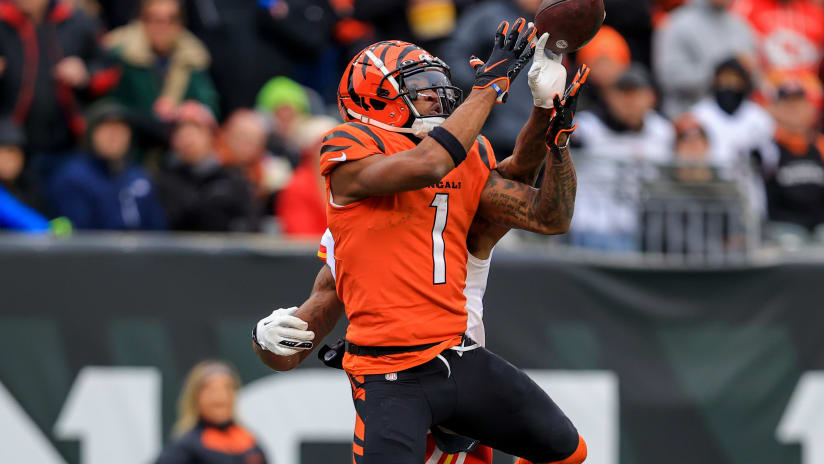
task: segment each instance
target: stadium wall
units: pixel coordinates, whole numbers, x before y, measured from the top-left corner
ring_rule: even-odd
[[[148,462],[167,439],[182,378],[192,365],[205,358],[222,358],[236,365],[246,385],[240,397],[239,415],[258,435],[275,462],[302,464],[346,462],[353,418],[345,377],[338,371],[322,368],[314,357],[296,372],[273,374],[259,363],[250,348],[251,324],[274,308],[303,302],[320,265],[310,245],[236,246],[217,239],[178,242],[122,239],[111,241],[92,239],[62,243],[21,240],[0,245],[0,462],[77,463]],[[673,269],[582,263],[566,259],[496,252],[485,302],[488,347],[531,373],[572,417],[590,443],[591,462],[608,464],[701,463],[747,463],[824,464],[824,312],[822,308],[824,263],[809,262],[713,269]]]

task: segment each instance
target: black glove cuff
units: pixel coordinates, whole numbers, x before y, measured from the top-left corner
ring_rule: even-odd
[[[467,158],[467,153],[457,138],[445,129],[439,126],[431,130],[428,135],[441,145],[450,155],[456,167]]]
[[[259,342],[257,336],[257,324],[256,322],[253,326],[252,335],[252,339],[254,343],[262,349],[266,350]]]

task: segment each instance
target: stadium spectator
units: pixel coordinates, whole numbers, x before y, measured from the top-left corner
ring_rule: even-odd
[[[579,246],[614,251],[638,251],[638,199],[641,179],[656,175],[650,164],[671,162],[671,149],[675,137],[671,123],[654,111],[656,98],[648,72],[639,64],[633,64],[605,93],[606,111],[600,114],[584,111],[577,115],[579,127],[573,139],[584,151],[576,161],[579,185],[571,231],[572,242]]]
[[[152,182],[145,170],[129,160],[132,132],[127,114],[124,108],[117,103],[101,102],[90,108],[88,117],[87,153],[79,155],[65,164],[55,176],[51,191],[56,213],[71,220],[75,228],[102,230],[159,230],[166,228],[166,219]]]
[[[217,142],[217,154],[224,165],[233,166],[241,170],[252,187],[255,201],[262,214],[272,214],[274,202],[275,193],[282,189],[291,176],[292,168],[288,160],[274,155],[265,148],[268,135],[267,126],[265,118],[255,111],[244,109],[234,111],[224,124]]]
[[[487,32],[495,29],[502,19],[512,21],[519,17],[532,18],[541,0],[488,0],[467,10],[459,20],[456,28],[449,40],[443,43],[440,56],[451,68],[451,77],[454,84],[464,90],[464,95],[468,95],[475,77],[474,69],[468,64],[470,56],[485,57],[489,55],[494,37]],[[497,158],[500,160],[510,155],[514,148],[516,139],[524,122],[528,119],[533,106],[533,102],[527,79],[518,79],[513,82],[510,88],[507,103],[496,108],[490,115],[486,122],[482,132],[491,142]]]
[[[174,230],[193,231],[255,231],[258,226],[258,218],[253,205],[251,189],[241,173],[232,168],[221,166],[214,152],[214,141],[217,128],[216,119],[206,106],[194,101],[188,101],[181,104],[176,126],[172,135],[172,152],[157,176],[157,184],[161,200],[167,212],[170,228]]]
[[[299,84],[285,76],[279,76],[269,80],[259,91],[256,100],[256,108],[261,112],[270,116],[272,124],[272,135],[268,144],[270,151],[277,155],[289,159],[293,166],[298,164],[300,158],[300,154],[294,137],[299,126],[306,120],[310,112],[310,103],[306,90]]]
[[[28,231],[43,231],[48,229],[48,221],[33,208],[33,193],[25,184],[22,177],[24,162],[24,154],[23,150],[25,138],[22,130],[9,119],[0,119],[0,229],[8,229]]]
[[[767,111],[752,101],[750,97],[753,87],[751,75],[741,62],[733,58],[724,61],[717,66],[712,83],[712,96],[706,97],[692,108],[691,112],[708,133],[711,146],[711,163],[730,174],[749,167],[748,156],[755,149],[769,142],[774,130],[774,122]]]
[[[652,16],[653,10],[651,1],[625,0],[604,0],[606,14],[604,24],[610,26],[624,37],[630,49],[634,61],[639,62],[649,69],[652,32]]]
[[[654,110],[656,99],[655,91],[648,72],[639,64],[632,64],[605,92],[606,111],[602,113],[583,111],[578,115],[580,126],[574,137],[586,150],[598,152],[603,156],[611,156],[631,160],[658,162],[666,162],[670,160],[670,149],[674,135],[672,125]]]
[[[84,126],[82,108],[84,103],[109,91],[117,81],[117,72],[111,66],[97,40],[98,31],[93,22],[83,14],[74,10],[63,0],[9,0],[0,2],[0,116],[9,116],[24,129],[28,143],[27,149],[30,157],[28,164],[41,179],[47,180],[73,152],[74,145],[83,136]]]
[[[236,423],[235,414],[236,395],[241,385],[240,378],[233,368],[221,361],[203,361],[195,366],[187,376],[178,403],[178,418],[173,427],[174,441],[165,446],[155,464],[224,464],[228,463],[265,464],[266,459],[254,436],[243,427]]]
[[[768,145],[756,152],[761,163],[766,192],[768,219],[773,222],[795,224],[811,232],[817,227],[824,223],[824,136],[816,130],[817,111],[810,97],[810,91],[803,86],[801,80],[789,79],[780,84],[770,109],[777,123],[773,144]]]
[[[654,28],[656,28],[661,24],[668,19],[670,12],[683,5],[687,0],[653,0],[652,21]]]
[[[674,175],[676,180],[689,183],[699,183],[711,180],[714,176],[710,164],[710,146],[708,136],[701,124],[688,114],[684,114],[674,121],[675,135],[675,141],[673,149],[677,166]]]
[[[721,61],[731,56],[755,56],[754,40],[748,24],[727,9],[731,0],[691,0],[691,2],[673,11],[666,22],[660,25],[655,33],[653,41],[653,63],[656,79],[662,92],[662,110],[668,117],[674,117],[686,111],[709,92],[714,68]]]
[[[387,40],[396,39],[415,43],[428,50],[437,50],[440,39],[448,37],[455,27],[457,18],[456,0],[353,0],[353,18],[374,25],[377,40]],[[510,17],[499,17],[499,20],[505,18],[511,21],[519,16]]]
[[[627,69],[631,63],[631,53],[628,45],[622,36],[610,26],[602,26],[594,38],[577,53],[576,59],[579,64],[587,64],[591,69],[587,91],[582,93],[578,109],[599,112],[605,111],[605,104],[603,100],[603,95]]]
[[[122,70],[120,81],[112,96],[141,117],[158,117],[163,120],[173,120],[178,107],[184,100],[196,100],[206,105],[215,113],[218,109],[218,96],[208,72],[210,57],[207,48],[184,27],[181,0],[142,0],[139,18],[126,25],[111,31],[104,39],[104,43],[119,59]]]
[[[100,11],[99,18],[108,30],[114,29],[129,23],[139,12],[141,0],[82,0],[96,2],[99,6]]]
[[[332,0],[330,2],[338,19],[334,27],[333,33],[336,41],[343,49],[343,56],[352,58],[358,51],[375,42],[375,29],[373,25],[367,22],[358,20],[353,17],[354,11],[354,0]]]
[[[253,107],[257,90],[272,76],[281,75],[308,80],[324,77],[322,72],[309,71],[325,66],[325,51],[331,44],[331,35],[335,20],[335,16],[327,0],[263,0],[257,1],[217,0],[187,2],[189,27],[206,45],[213,59],[211,73],[220,95],[221,114],[229,114],[237,108]]]
[[[0,185],[9,193],[24,204],[36,210],[42,210],[43,206],[39,183],[31,174],[25,171],[25,135],[22,129],[10,119],[0,119]]]
[[[734,0],[732,10],[748,21],[755,33],[760,68],[767,73],[779,70],[812,73],[818,73],[824,52],[824,6],[809,0]]]
[[[311,119],[301,126],[298,135],[298,142],[301,149],[301,161],[287,185],[280,193],[277,200],[277,214],[282,232],[288,236],[311,236],[320,237],[327,227],[326,218],[325,184],[320,173],[319,164],[320,160],[319,155],[323,135],[338,125],[338,121],[327,117],[319,116]]]

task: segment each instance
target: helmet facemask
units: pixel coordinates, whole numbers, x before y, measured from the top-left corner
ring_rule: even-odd
[[[462,91],[453,85],[446,74],[440,68],[424,67],[420,67],[407,73],[402,73],[399,80],[399,84],[402,90],[401,95],[406,101],[415,117],[423,118],[432,117],[448,117],[460,103],[462,98]],[[421,114],[415,103],[419,97],[437,99],[437,111]]]
[[[430,60],[406,61],[398,68],[388,73],[380,83],[378,93],[379,97],[387,80],[393,80],[398,84],[399,94],[390,100],[402,98],[409,108],[411,117],[405,126],[411,128],[411,132],[420,137],[424,137],[431,129],[440,125],[457,107],[462,102],[463,94],[461,89],[453,85],[450,79],[450,71],[448,66],[437,57]],[[414,103],[420,98],[434,99],[437,106],[426,114],[422,114]]]

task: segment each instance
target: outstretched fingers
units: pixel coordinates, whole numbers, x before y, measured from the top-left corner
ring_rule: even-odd
[[[469,63],[472,68],[477,72],[480,66],[481,68],[485,63],[484,61],[480,59],[473,55],[469,58]]]
[[[509,29],[509,24],[507,20],[502,20],[498,27],[496,31],[495,38],[495,46],[498,48],[503,48],[505,41],[507,32]]]
[[[546,60],[545,50],[546,44],[549,38],[549,33],[543,33],[538,39],[534,46],[535,50],[535,61],[540,64]]]
[[[567,97],[575,96],[578,92],[582,85],[587,81],[591,69],[585,63],[578,71],[569,88],[567,93]]]

